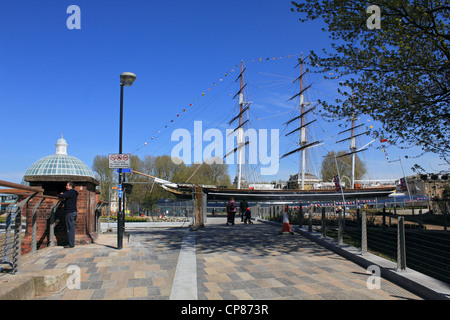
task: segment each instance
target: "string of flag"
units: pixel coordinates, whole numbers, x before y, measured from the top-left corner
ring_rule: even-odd
[[[189,103],[186,103],[186,105],[181,107],[177,113],[173,116],[171,120],[166,121],[163,125],[150,136],[133,149],[135,153],[139,151],[144,147],[148,146],[151,142],[158,138],[159,135],[187,112],[204,97],[211,93],[213,89],[224,82],[224,80],[236,71],[239,65],[236,65],[228,71],[224,73],[213,82],[211,84],[207,89],[198,94],[198,96]],[[248,61],[251,63],[264,62],[278,60],[285,58],[290,58],[295,57],[299,54],[290,54],[285,56],[269,57],[264,58],[262,57]],[[133,152],[128,153],[133,155]]]
[[[382,150],[386,158],[386,160],[390,161],[389,160],[388,154],[386,150],[386,145],[382,144],[388,142],[388,139],[384,138],[380,138],[380,140],[379,140],[382,145],[381,144]]]

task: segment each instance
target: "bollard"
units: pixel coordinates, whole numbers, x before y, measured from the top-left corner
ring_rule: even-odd
[[[342,217],[342,212],[340,209],[338,212],[338,245],[341,246],[343,245],[343,237],[342,230],[343,232]]]
[[[343,215],[342,218],[342,222],[343,228],[345,228],[346,212],[346,206],[344,201],[343,209],[343,213],[342,211]]]
[[[259,201],[256,205],[256,214],[255,218],[260,218],[261,216],[261,209]]]
[[[367,253],[367,229],[366,216],[366,212],[364,211],[362,211],[361,220],[361,253],[362,255],[366,255]]]
[[[303,212],[302,205],[300,202],[298,212],[298,224],[300,228],[302,228],[303,222]]]
[[[393,226],[392,225],[392,215],[391,211],[388,212],[389,222],[389,227]]]
[[[309,217],[308,232],[312,232],[312,217],[314,210],[314,205],[311,204],[310,209]]]
[[[325,211],[325,207],[322,207],[322,212],[321,229],[321,237],[324,238],[326,237],[326,233],[325,218],[326,216]]]
[[[418,221],[419,229],[423,229],[422,220],[422,209],[419,209],[419,217]]]
[[[397,271],[402,270],[406,270],[406,256],[405,239],[404,218],[405,217],[399,217],[398,222],[397,229]]]
[[[443,217],[444,225],[444,231],[447,231],[447,216],[448,212],[447,203],[447,197],[443,197],[444,205]]]

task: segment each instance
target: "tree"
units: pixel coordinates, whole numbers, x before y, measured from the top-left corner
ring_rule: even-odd
[[[131,194],[125,194],[126,208],[132,213],[140,213],[142,208],[148,210],[147,208],[142,206],[142,204],[145,200],[147,193],[148,185],[146,179],[141,175],[132,172],[124,174],[124,183],[129,183],[133,186]],[[141,159],[136,155],[132,155],[130,159],[131,159],[131,170],[138,172],[142,172],[143,168],[143,163]]]
[[[347,176],[350,180],[352,169],[352,163],[351,156],[344,156],[336,159],[335,162],[335,157],[347,153],[347,151],[339,151],[337,154],[333,151],[332,151],[327,153],[327,154],[322,162],[321,168],[321,172],[322,180],[328,182],[332,181],[333,177],[337,175],[336,161],[339,168],[339,172],[342,182],[342,177]],[[362,162],[356,153],[355,162],[355,180],[359,180],[366,174],[367,170],[365,165],[363,161]]]
[[[323,55],[311,50],[310,61],[312,67],[319,67],[324,74],[343,79],[341,86],[351,88],[352,93],[340,89],[341,98],[332,103],[320,101],[329,115],[345,117],[366,113],[383,125],[379,135],[389,139],[390,143],[402,146],[409,144],[421,146],[423,150],[439,154],[444,160],[450,153],[450,110],[450,35],[449,31],[450,7],[448,0],[376,0],[372,1],[322,0],[306,0],[301,3],[291,2],[295,6],[290,11],[301,13],[300,22],[322,18],[327,26],[322,30],[328,32],[332,43],[333,52],[323,49]],[[373,15],[369,4],[381,10],[380,29],[372,28]]]
[[[175,165],[167,155],[155,157],[147,154],[141,164],[141,171],[142,173],[170,181],[175,182],[174,179],[177,179],[176,174],[180,174],[181,169],[185,164]],[[146,181],[150,183],[142,185],[144,192],[144,194],[140,204],[145,210],[152,210],[156,204],[158,200],[166,198],[174,198],[174,195],[166,191],[158,183],[153,183],[152,179],[141,176],[141,181]]]
[[[207,184],[211,185],[222,186],[231,186],[231,181],[228,172],[228,165],[224,164],[220,164],[213,161],[206,161],[200,164],[195,164],[195,163],[188,167],[186,181],[189,179],[189,183]]]
[[[110,189],[117,178],[117,174],[115,174],[114,170],[109,168],[109,160],[108,156],[98,155],[94,157],[92,168],[96,178],[99,182],[100,194],[100,199],[104,201],[109,201],[109,193]]]
[[[131,170],[143,173],[155,177],[176,183],[186,183],[189,178],[189,183],[208,184],[212,185],[231,186],[230,178],[228,174],[228,167],[226,164],[206,163],[187,166],[183,163],[175,164],[169,155],[156,156],[146,155],[142,161],[138,156],[131,155]],[[152,210],[158,200],[166,198],[174,198],[175,196],[161,187],[150,178],[142,175],[132,172],[125,174],[125,183],[131,183],[133,186],[132,193],[126,196],[127,205],[133,212],[137,212],[142,208],[146,210]],[[100,182],[101,197],[103,201],[108,201],[110,188],[117,183],[118,176],[114,169],[109,169],[109,161],[108,156],[95,155],[92,168],[95,173],[96,177]]]

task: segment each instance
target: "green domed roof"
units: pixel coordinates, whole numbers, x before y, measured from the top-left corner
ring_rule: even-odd
[[[67,154],[67,147],[68,145],[65,139],[61,135],[56,144],[56,153],[45,157],[37,161],[26,171],[25,176],[46,176],[57,175],[80,176],[90,177],[95,178],[94,174],[86,164],[80,160]]]

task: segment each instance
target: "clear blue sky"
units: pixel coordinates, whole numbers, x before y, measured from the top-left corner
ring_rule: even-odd
[[[119,76],[122,72],[134,72],[138,78],[131,88],[125,88],[123,150],[139,156],[169,154],[176,143],[170,141],[171,132],[180,127],[192,132],[195,120],[203,120],[203,129],[218,128],[224,132],[238,101],[232,99],[238,88],[236,67],[243,60],[246,67],[247,93],[252,104],[251,123],[258,129],[279,128],[281,133],[296,103],[287,101],[299,88],[291,82],[300,74],[294,67],[300,54],[330,46],[329,41],[319,22],[301,24],[296,13],[290,12],[290,0],[229,0],[225,1],[205,0],[180,1],[150,0],[107,1],[59,0],[0,0],[0,103],[1,107],[0,146],[2,153],[0,164],[0,179],[19,183],[27,169],[37,160],[55,152],[55,144],[62,132],[69,145],[67,153],[78,158],[91,167],[95,156],[118,152],[120,87]],[[380,149],[370,148],[363,157],[369,167],[370,179],[397,178],[402,175],[399,163],[388,163],[385,154]],[[314,160],[320,162],[323,152],[347,148],[347,144],[335,145],[340,122],[326,123],[319,116],[317,134],[327,141]],[[312,101],[325,97],[331,99],[336,97],[337,82],[323,80],[317,75],[311,75],[306,79],[314,84],[306,97]],[[403,159],[406,174],[414,163],[420,163],[427,172],[448,169],[437,156],[427,155],[418,159]],[[271,178],[286,179],[298,169],[297,155],[281,160],[279,175]],[[81,30],[69,30],[65,24],[71,14],[66,13],[67,7],[74,4],[81,8]],[[398,159],[399,155],[415,156],[421,153],[416,147],[405,151],[390,146],[386,151],[390,159]],[[292,138],[283,138],[280,144],[280,155],[294,149]],[[377,126],[368,118],[363,118],[361,123]],[[234,175],[234,168],[230,168],[230,175]],[[378,141],[371,146],[380,146]]]

